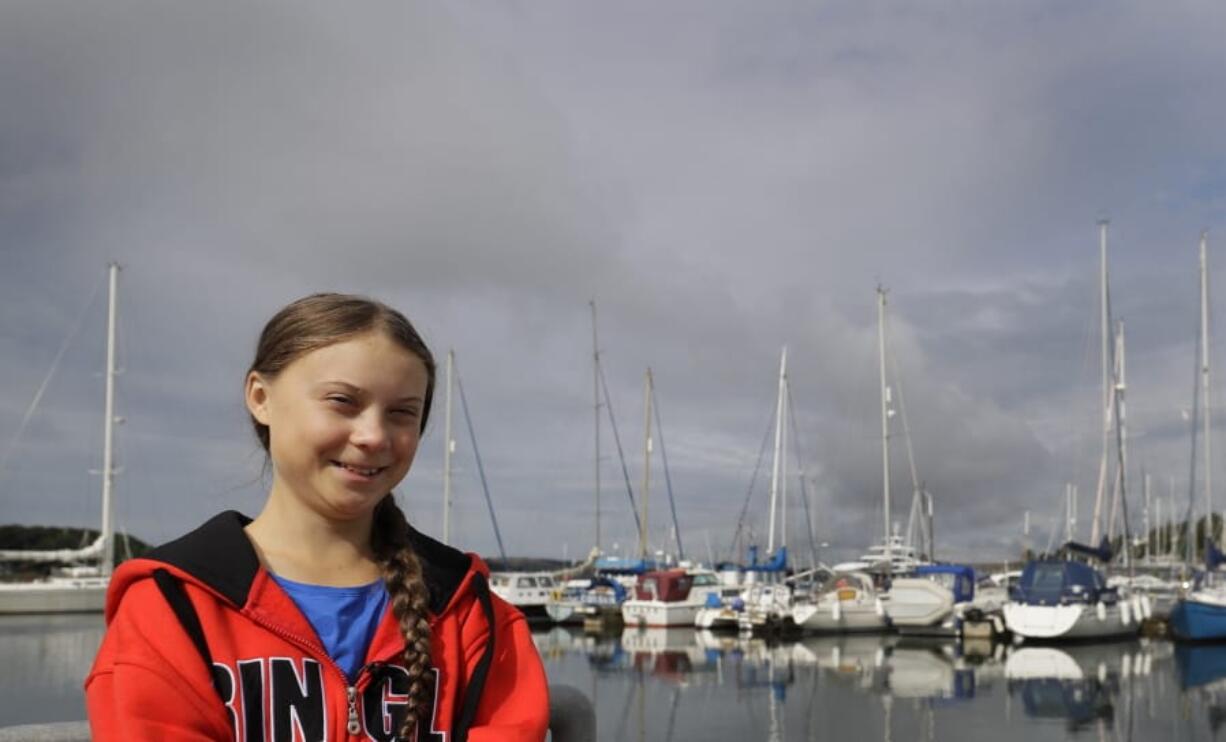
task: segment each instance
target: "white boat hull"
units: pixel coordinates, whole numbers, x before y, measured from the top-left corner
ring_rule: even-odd
[[[698,612],[704,607],[704,603],[682,602],[666,602],[651,600],[627,600],[622,605],[622,614],[626,626],[651,627],[694,627]]]
[[[953,594],[949,589],[925,578],[895,578],[892,583],[885,604],[888,615],[892,624],[900,628],[931,627],[940,625],[952,616],[954,608]]]
[[[94,580],[85,581],[44,582],[30,583],[0,583],[0,615],[43,613],[100,613],[104,610],[107,580]]]
[[[1130,600],[1122,600],[1114,604],[1075,604],[1044,606],[1012,602],[1004,605],[1005,626],[1019,639],[1048,640],[1065,640],[1098,638],[1134,634],[1138,631],[1139,618]]]
[[[739,631],[741,613],[727,607],[714,608],[710,607],[703,607],[696,614],[694,624],[695,628],[710,631]]]
[[[882,610],[879,610],[875,602],[864,603],[847,601],[839,603],[836,611],[835,602],[823,600],[815,604],[802,604],[794,606],[792,610],[793,621],[801,630],[818,633],[882,632],[888,630],[889,624]]]

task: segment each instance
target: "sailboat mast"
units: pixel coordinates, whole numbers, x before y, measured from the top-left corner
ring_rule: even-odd
[[[1214,516],[1211,485],[1210,408],[1210,369],[1207,254],[1207,232],[1202,230],[1199,247],[1200,269],[1200,316],[1202,353],[1201,358],[1201,396],[1203,424],[1203,456],[1205,471],[1206,537],[1209,538],[1209,530]]]
[[[595,505],[595,546],[599,550],[602,544],[601,523],[600,443],[600,412],[601,408],[599,380],[600,376],[600,360],[597,333],[596,308],[595,303],[593,299],[589,303],[591,311],[593,352],[594,436],[595,447],[594,462]]]
[[[450,348],[447,355],[445,389],[445,439],[443,485],[443,515],[442,542],[450,545],[450,514],[452,499],[452,455],[455,449],[452,424],[454,350]]]
[[[644,451],[644,465],[642,495],[642,528],[640,532],[639,554],[641,558],[645,559],[647,555],[648,513],[648,507],[652,445],[651,431],[652,411],[652,395],[653,379],[650,367],[647,368],[645,379],[645,428]]]
[[[1124,327],[1124,321],[1120,319],[1116,336],[1116,378],[1114,399],[1115,405],[1115,418],[1117,423],[1118,469],[1116,475],[1117,487],[1116,496],[1123,513],[1124,523],[1123,539],[1125,560],[1130,567],[1132,566],[1131,544],[1129,542],[1131,536],[1127,518],[1127,463],[1126,390],[1126,355]],[[1112,527],[1114,529],[1115,508],[1113,506]]]
[[[1103,502],[1105,493],[1111,432],[1111,378],[1109,336],[1110,337],[1107,260],[1107,233],[1108,221],[1104,219],[1098,222],[1100,230],[1100,300],[1101,368],[1103,415],[1103,443],[1091,530],[1091,544],[1097,545],[1100,532]]]
[[[777,402],[775,419],[774,445],[770,497],[768,535],[768,543],[767,548],[768,554],[773,553],[775,546],[775,539],[778,502],[781,460],[783,446],[785,403],[786,363],[787,349],[784,345],[781,355],[777,395]]]
[[[885,557],[888,571],[892,571],[890,497],[889,456],[889,393],[886,378],[885,345],[885,320],[886,290],[878,285],[878,323],[879,367],[881,390],[882,459],[884,531]]]
[[[101,576],[109,576],[113,571],[114,553],[113,481],[115,471],[114,462],[113,432],[115,421],[114,401],[116,367],[115,346],[117,303],[118,263],[113,262],[108,265],[108,300],[106,356],[104,445],[102,471],[103,484],[102,499],[101,530],[104,546],[100,570]]]

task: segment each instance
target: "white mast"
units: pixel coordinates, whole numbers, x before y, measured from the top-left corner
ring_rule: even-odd
[[[792,423],[787,401],[789,395],[788,380],[785,373],[781,380],[780,394],[786,414],[785,424],[782,429],[780,456],[780,502],[781,522],[780,545],[786,547],[788,530],[788,487],[789,471],[788,464],[789,428]]]
[[[775,418],[774,446],[770,494],[768,540],[767,550],[768,554],[773,553],[775,546],[775,533],[776,515],[778,504],[781,461],[781,453],[783,449],[784,423],[784,417],[786,413],[785,394],[787,349],[784,345],[781,354],[777,398],[777,406]]]
[[[885,320],[886,290],[878,285],[878,315],[879,365],[881,389],[882,460],[883,474],[883,496],[885,555],[887,573],[892,572],[891,526],[890,509],[889,446],[889,391],[886,381],[885,348]]]
[[[102,475],[103,479],[101,533],[104,545],[100,570],[102,576],[108,576],[112,573],[114,557],[113,482],[115,471],[113,463],[113,429],[116,421],[114,409],[114,381],[116,373],[115,343],[116,327],[118,264],[113,262],[108,265],[109,279],[105,392],[105,418]]]
[[[599,348],[597,337],[596,306],[594,300],[590,300],[590,305],[592,321],[593,355],[594,427],[595,454],[594,459],[595,505],[595,547],[599,550],[601,546],[601,495],[600,472],[600,412],[601,408],[599,380],[600,376],[600,365]]]
[[[452,455],[455,449],[455,444],[452,431],[452,414],[454,350],[450,348],[447,355],[445,394],[445,441],[443,482],[444,486],[443,497],[443,517],[442,540],[443,544],[450,544],[450,513],[452,501],[452,484],[451,480],[452,470]]]
[[[1074,488],[1071,483],[1066,483],[1065,491],[1066,505],[1065,541],[1073,541],[1075,532],[1075,497]]]
[[[1121,506],[1126,509],[1126,504],[1122,501],[1126,498],[1127,444],[1126,407],[1126,381],[1124,321],[1120,319],[1117,324],[1114,392],[1113,397],[1114,411],[1118,424],[1118,466],[1115,479],[1115,490],[1108,532],[1112,540],[1115,535],[1115,528],[1118,511]],[[1125,542],[1125,559],[1131,562],[1131,551]],[[1125,539],[1132,534],[1125,534]]]
[[[1111,428],[1111,390],[1110,369],[1108,280],[1107,265],[1107,234],[1108,220],[1099,220],[1100,234],[1100,273],[1101,355],[1103,415],[1103,443],[1091,530],[1091,544],[1097,546],[1099,538],[1103,503],[1106,485]]]
[[[1145,545],[1146,561],[1152,561],[1154,552],[1153,543],[1154,539],[1151,538],[1151,510],[1154,506],[1154,502],[1151,499],[1151,479],[1150,475],[1147,471],[1144,475],[1143,483],[1145,504],[1144,521]],[[1155,511],[1153,520],[1154,528],[1158,522],[1158,517],[1159,513]]]
[[[1201,391],[1203,422],[1203,458],[1205,469],[1206,538],[1209,538],[1209,528],[1213,521],[1213,506],[1211,484],[1210,407],[1210,366],[1207,253],[1207,231],[1202,231],[1200,238],[1199,253],[1200,260],[1201,340],[1202,353],[1201,380],[1202,387]]]
[[[642,495],[642,529],[640,533],[639,554],[644,560],[647,556],[648,514],[648,504],[650,477],[652,445],[651,431],[652,411],[651,407],[653,379],[650,367],[647,367],[645,378],[645,428],[644,451],[644,465]]]

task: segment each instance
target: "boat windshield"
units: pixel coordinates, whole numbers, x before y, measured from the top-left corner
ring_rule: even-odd
[[[1037,566],[1030,585],[1028,587],[1032,590],[1038,592],[1059,592],[1063,584],[1064,577],[1063,565],[1057,564],[1043,564]]]

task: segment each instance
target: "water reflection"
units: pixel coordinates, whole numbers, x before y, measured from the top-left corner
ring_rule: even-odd
[[[7,616],[0,619],[0,695],[0,725],[7,725],[85,719],[85,710],[82,683],[103,636],[103,624],[101,615],[78,615]]]
[[[558,629],[536,636],[555,682],[566,682],[566,657],[585,659],[600,717],[614,720],[602,726],[602,738],[617,739],[743,739],[827,739],[833,736],[870,739],[991,739],[995,741],[1039,739],[1145,740],[1159,737],[1172,742],[1214,738],[1226,723],[1226,646],[1181,646],[1146,640],[1066,646],[1013,646],[865,635],[818,637],[783,643],[690,630],[630,630],[619,636],[595,637]]]
[[[1178,645],[1174,652],[1181,688],[1186,696],[1194,698],[1205,707],[1208,726],[1215,738],[1226,723],[1226,645]]]
[[[594,699],[601,740],[992,740],[1160,740],[1172,742],[1226,738],[1226,646],[1176,646],[1162,640],[1047,647],[920,641],[886,635],[832,636],[782,643],[680,629],[637,631],[603,637],[557,628],[534,635],[552,682],[573,684]],[[0,628],[0,725],[84,718],[81,684],[103,633],[99,617],[5,617]]]

